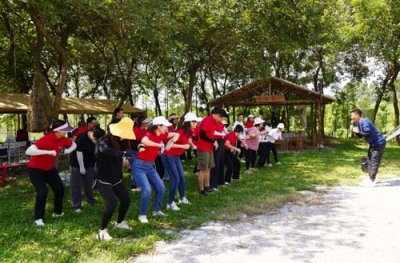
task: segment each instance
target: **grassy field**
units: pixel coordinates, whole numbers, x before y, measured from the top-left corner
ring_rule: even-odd
[[[34,227],[33,220],[34,191],[25,174],[18,176],[16,180],[8,180],[6,187],[0,188],[0,226],[0,261],[13,262],[107,262],[124,261],[140,253],[145,253],[152,249],[156,241],[173,239],[181,229],[194,228],[208,221],[217,220],[231,221],[240,219],[244,214],[255,215],[279,207],[298,198],[297,190],[313,190],[316,185],[332,186],[338,184],[356,185],[363,177],[360,168],[360,158],[366,154],[366,144],[359,140],[354,141],[339,141],[332,145],[332,149],[321,151],[306,151],[298,153],[280,153],[282,165],[263,169],[250,175],[242,176],[241,180],[233,183],[228,187],[220,188],[219,192],[202,197],[197,194],[197,177],[191,173],[193,162],[185,162],[187,193],[188,198],[193,204],[189,206],[181,206],[181,211],[176,212],[168,211],[168,216],[164,218],[149,218],[150,224],[141,224],[137,221],[138,211],[139,193],[131,193],[132,201],[127,217],[127,222],[135,228],[131,231],[116,230],[110,226],[110,234],[115,238],[110,242],[100,242],[95,239],[104,204],[100,195],[95,191],[98,202],[97,206],[84,205],[82,214],[75,214],[70,208],[70,193],[67,187],[65,202],[65,216],[61,218],[52,218],[52,195],[50,190],[49,194],[45,221],[47,225],[42,228]],[[400,157],[400,148],[396,146],[387,146],[380,171],[381,176],[389,173],[400,177],[399,161]],[[165,195],[163,208],[165,208]]]

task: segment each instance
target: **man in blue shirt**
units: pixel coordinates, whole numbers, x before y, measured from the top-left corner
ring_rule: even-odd
[[[352,124],[351,129],[359,138],[363,137],[369,144],[368,157],[369,163],[369,167],[368,171],[370,180],[374,183],[376,178],[381,159],[383,155],[386,144],[386,140],[381,134],[371,121],[362,117],[362,111],[358,108],[351,110],[351,116]]]

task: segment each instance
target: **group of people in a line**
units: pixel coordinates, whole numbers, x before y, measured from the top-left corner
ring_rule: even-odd
[[[152,216],[165,216],[162,206],[165,188],[162,178],[169,178],[170,182],[166,209],[174,211],[180,210],[182,205],[190,205],[185,189],[185,176],[181,158],[191,148],[197,156],[195,171],[198,176],[198,188],[201,196],[206,196],[208,192],[216,192],[219,186],[229,185],[232,181],[240,178],[241,157],[245,157],[245,174],[271,164],[269,156],[272,150],[276,165],[280,164],[276,150],[275,141],[282,138],[283,123],[279,123],[276,128],[268,127],[262,118],[249,115],[247,123],[243,123],[244,114],[239,114],[231,129],[228,129],[225,119],[229,116],[224,109],[217,107],[206,118],[199,118],[193,113],[184,114],[182,127],[176,127],[180,116],[173,114],[167,119],[161,115],[152,119],[146,116],[139,116],[134,120],[124,117],[123,108],[116,108],[113,118],[106,131],[100,128],[95,117],[89,117],[84,125],[73,132],[71,139],[66,136],[74,130],[67,122],[60,120],[53,121],[46,134],[27,149],[26,154],[31,156],[27,166],[30,179],[36,191],[34,221],[37,226],[44,226],[46,199],[49,185],[54,193],[54,210],[53,217],[63,217],[63,207],[64,187],[55,165],[55,160],[63,149],[65,154],[70,154],[70,180],[72,209],[77,213],[82,212],[82,187],[87,203],[96,204],[92,189],[96,187],[105,201],[105,205],[97,238],[103,240],[111,240],[107,228],[119,201],[118,213],[115,228],[132,229],[124,220],[130,205],[130,196],[128,188],[123,184],[123,159],[129,160],[131,175],[130,183],[132,191],[140,191],[139,212],[138,220],[142,223],[148,223],[148,210],[152,189],[155,193],[155,197]],[[178,192],[178,198],[176,203],[176,192]],[[257,154],[259,158],[256,164]]]

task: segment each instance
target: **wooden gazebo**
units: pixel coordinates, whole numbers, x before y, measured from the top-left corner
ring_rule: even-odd
[[[253,106],[274,105],[278,105],[286,107],[289,105],[312,105],[312,119],[315,120],[318,116],[318,132],[313,128],[312,133],[313,141],[314,145],[322,143],[322,106],[331,103],[336,100],[334,98],[311,90],[288,81],[275,77],[270,77],[265,79],[254,81],[240,88],[234,90],[220,97],[210,101],[207,103],[211,106],[233,107],[233,111],[235,112],[235,107],[240,106],[250,107]]]

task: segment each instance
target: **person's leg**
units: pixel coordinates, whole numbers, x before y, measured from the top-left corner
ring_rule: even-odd
[[[230,152],[230,150],[225,150],[224,157],[224,161],[226,168],[225,176],[224,181],[230,183],[231,181],[231,179],[233,171],[233,165],[232,161],[233,157],[233,153]]]
[[[275,162],[276,163],[278,163],[279,162],[277,152],[276,145],[274,142],[272,145],[272,150]]]
[[[34,211],[34,218],[35,220],[40,219],[44,219],[46,202],[48,190],[46,183],[44,179],[43,171],[33,168],[28,168],[28,173],[30,180],[36,191],[36,197]]]
[[[219,146],[218,151],[219,149],[218,164],[219,162],[218,169],[218,184],[220,185],[224,185],[225,182],[224,177],[225,177],[224,170],[224,144],[223,140],[220,140],[219,142]]]
[[[148,210],[148,206],[150,199],[151,191],[151,187],[148,179],[147,174],[150,171],[148,163],[147,165],[145,164],[149,162],[146,162],[139,159],[135,161],[133,169],[134,169],[134,174],[136,182],[138,186],[141,190],[141,195],[139,209],[139,215],[147,215]]]
[[[270,151],[271,153],[273,143],[267,142],[266,145],[267,143],[266,148],[266,156],[267,164],[270,164],[271,163],[270,158]]]
[[[94,197],[92,186],[93,185],[94,171],[94,167],[90,167],[86,168],[86,174],[82,177],[83,181],[83,186],[86,199],[87,203],[94,205],[96,202],[95,198]]]
[[[70,167],[70,173],[71,171],[70,180],[70,190],[71,194],[72,208],[75,209],[81,209],[82,205],[82,196],[81,192],[82,186],[82,176],[80,173],[80,169],[76,167]]]
[[[136,189],[137,188],[137,184],[135,180],[135,177],[133,171],[133,166],[136,159],[137,151],[131,150],[130,152],[131,158],[129,159],[131,168],[131,180],[130,184],[132,189]]]
[[[168,200],[168,204],[171,205],[174,200],[176,192],[178,185],[178,176],[174,162],[174,156],[171,156],[161,155],[161,159],[163,162],[164,166],[166,169],[171,178],[170,185]],[[180,155],[178,158],[180,162]]]
[[[175,166],[177,171],[178,177],[178,185],[179,195],[180,199],[183,199],[185,196],[186,198],[185,187],[185,177],[184,170],[182,164],[178,158],[175,158]]]
[[[155,198],[154,209],[153,211],[161,211],[161,208],[164,194],[165,190],[165,187],[162,180],[160,178],[155,168],[152,169],[152,170],[147,173],[148,179],[150,184],[155,190],[156,194]]]
[[[155,160],[154,162],[156,167],[156,170],[159,175],[161,179],[164,179],[165,176],[165,180],[169,180],[170,179],[166,177],[169,176],[165,174],[165,168],[163,164],[159,155],[158,155]]]
[[[235,156],[234,155],[232,160],[233,166],[233,177],[231,178],[235,179],[239,179],[240,177],[240,168],[241,164],[239,159]]]
[[[261,168],[264,167],[265,163],[266,155],[266,143],[260,143],[259,148],[259,158],[257,163],[257,167]]]
[[[113,190],[115,194],[118,198],[120,202],[118,213],[117,223],[121,223],[125,218],[129,208],[130,202],[130,197],[129,193],[127,189],[122,182],[113,187]]]
[[[213,155],[215,165],[210,171],[210,187],[213,188],[217,188],[218,186],[218,181],[219,159],[219,146],[218,149],[214,150]]]
[[[59,215],[63,213],[63,208],[64,186],[58,172],[54,167],[52,170],[46,172],[45,175],[45,179],[47,183],[51,188],[54,194],[54,213]]]
[[[250,157],[251,155],[250,151],[252,150],[248,149],[247,149],[245,153],[245,170],[249,170],[251,161]]]
[[[250,150],[251,154],[251,167],[254,168],[255,166],[256,158],[257,154],[256,150]]]
[[[112,186],[108,184],[104,184],[99,182],[96,185],[100,193],[104,199],[106,204],[105,209],[104,209],[101,221],[101,225],[100,229],[102,230],[106,228],[107,228],[109,222],[117,205],[117,199]]]
[[[370,155],[369,153],[370,159],[370,163],[369,176],[371,180],[371,181],[375,181],[378,170],[380,165],[381,159],[383,155],[386,144],[381,144],[383,145],[378,145],[374,147],[370,147]]]

